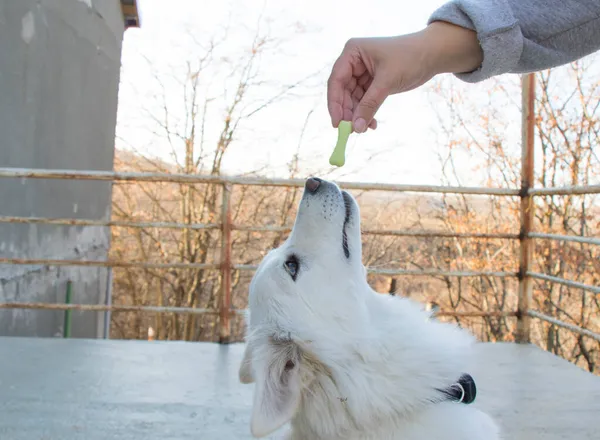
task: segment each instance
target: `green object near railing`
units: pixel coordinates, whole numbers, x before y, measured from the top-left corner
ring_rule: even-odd
[[[72,312],[72,310],[65,310],[64,321],[63,338],[70,338],[71,336]],[[67,281],[66,291],[65,304],[72,304],[72,281]]]

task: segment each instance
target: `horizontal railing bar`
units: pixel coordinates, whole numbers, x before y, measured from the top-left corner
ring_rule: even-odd
[[[503,233],[478,233],[426,230],[398,230],[376,229],[362,229],[361,232],[365,235],[390,236],[411,237],[436,237],[459,238],[501,239],[519,239],[519,234]],[[233,229],[238,231],[253,232],[281,232],[283,233],[291,231],[291,226],[246,226],[234,225]]]
[[[164,182],[194,184],[214,184],[247,185],[290,187],[304,187],[305,179],[278,179],[254,177],[212,176],[203,175],[158,173],[91,171],[11,168],[0,168],[0,178],[68,179],[79,180],[113,181]],[[503,188],[467,187],[462,187],[431,185],[386,184],[353,182],[338,182],[339,186],[345,189],[404,192],[455,194],[518,196],[520,190]]]
[[[596,340],[600,342],[600,335],[590,330],[571,324],[533,310],[528,311],[529,316],[542,320],[577,333],[591,338]]]
[[[64,311],[69,310],[103,312],[139,312],[162,313],[190,314],[195,315],[218,315],[219,311],[215,309],[181,307],[159,306],[108,305],[84,304],[56,304],[48,303],[32,302],[25,303],[11,302],[9,303],[0,303],[0,309],[26,309],[53,310]],[[516,316],[516,312],[508,311],[444,311],[435,312],[434,316],[455,317],[512,317]],[[246,309],[236,309],[231,311],[231,315],[242,315],[246,313]]]
[[[216,269],[220,268],[220,264],[210,263],[159,263],[137,262],[113,261],[67,260],[45,259],[31,259],[9,258],[0,258],[0,264],[29,265],[64,266],[77,266],[100,267],[135,268],[170,269]]]
[[[61,304],[39,303],[0,303],[0,309],[28,309],[51,310],[65,311],[66,310],[88,311],[103,312],[107,311],[114,312],[143,312],[166,313],[206,315],[215,315],[219,313],[218,311],[209,309],[184,307],[152,306],[111,305],[83,304]]]
[[[292,230],[292,226],[276,226],[272,225],[258,226],[236,225],[231,225],[232,230],[243,232],[271,232],[288,233]]]
[[[125,268],[129,267],[136,268],[175,269],[218,269],[222,265],[214,263],[158,263],[111,261],[67,260],[44,259],[0,258],[0,264],[29,265],[66,266],[118,267]],[[434,269],[414,270],[388,269],[376,268],[367,268],[369,273],[386,275],[419,276],[444,276],[465,277],[480,276],[503,277],[516,277],[516,273],[506,272],[466,271],[447,271]],[[251,265],[239,264],[232,267],[234,270],[245,271],[253,271],[257,269],[258,265]]]
[[[518,275],[514,272],[488,271],[449,271],[433,269],[415,270],[399,270],[389,269],[367,268],[368,272],[374,274],[408,276],[437,276],[460,277],[473,277],[478,276],[501,277],[515,277]]]
[[[532,232],[527,235],[531,238],[546,239],[553,240],[574,242],[583,243],[587,244],[600,245],[600,238],[591,237],[587,237],[568,235],[550,234],[544,233],[540,233]]]
[[[145,228],[186,229],[196,230],[221,229],[221,224],[204,224],[198,223],[192,224],[169,222],[154,222],[108,221],[64,218],[25,217],[7,216],[0,216],[0,223],[39,224],[79,226],[101,226],[112,227]],[[434,237],[496,239],[518,239],[518,234],[504,233],[478,233],[443,231],[429,230],[397,230],[375,229],[363,229],[362,233],[368,235],[391,236],[420,237]],[[231,225],[232,230],[247,232],[277,232],[286,233],[291,231],[292,226],[275,226],[269,225],[259,226]]]
[[[559,187],[537,188],[533,188],[529,189],[528,194],[533,196],[556,195],[581,195],[596,194],[600,194],[600,185],[584,185],[582,186],[571,186]]]
[[[485,276],[498,277],[516,277],[517,273],[507,272],[473,271],[447,271],[435,269],[411,270],[395,269],[373,268],[366,267],[369,273],[385,275],[412,276],[440,276],[463,277]],[[254,265],[234,265],[233,268],[240,271],[252,271],[256,270],[258,266]]]
[[[217,176],[167,173],[91,171],[44,169],[10,168],[0,168],[0,178],[70,179],[106,181],[130,181],[163,182],[197,184],[226,184],[301,187],[305,184],[305,179],[292,179],[249,177]],[[412,185],[347,182],[340,182],[339,185],[347,189],[391,191],[448,193],[463,194],[486,195],[519,196],[519,190],[506,188],[466,187],[441,186],[437,185]],[[600,185],[584,185],[580,186],[574,186],[543,188],[530,188],[527,193],[534,196],[551,195],[575,195],[600,194]]]
[[[389,230],[363,229],[362,234],[373,235],[398,236],[413,237],[429,237],[452,238],[469,238],[492,239],[519,239],[519,234],[503,233],[477,233],[445,231],[425,230]]]
[[[76,226],[93,226],[116,227],[143,228],[187,229],[198,230],[215,229],[219,229],[222,227],[218,224],[192,224],[165,222],[140,222],[118,221],[108,221],[79,219],[59,218],[25,217],[0,216],[0,223],[14,223],[37,224],[63,225]]]
[[[569,287],[590,291],[600,295],[600,287],[596,286],[589,285],[582,283],[553,276],[548,275],[534,272],[527,272],[527,275],[533,278],[550,282],[552,282],[568,286]]]
[[[466,312],[454,311],[448,310],[450,311],[439,311],[434,314],[435,317],[516,317],[517,315],[516,311],[480,311]]]

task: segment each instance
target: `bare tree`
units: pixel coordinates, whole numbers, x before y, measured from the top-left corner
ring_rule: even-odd
[[[265,81],[262,59],[267,53],[277,50],[281,41],[263,32],[260,20],[250,38],[250,45],[239,52],[240,56],[227,56],[220,50],[228,41],[228,29],[204,47],[198,44],[198,58],[187,60],[181,77],[168,77],[162,71],[155,74],[155,85],[160,92],[156,95],[159,105],[145,111],[153,123],[153,131],[171,150],[170,162],[143,155],[128,155],[121,153],[115,164],[117,168],[187,174],[221,175],[226,154],[237,140],[242,126],[246,125],[262,111],[286,98],[294,91],[307,92],[306,82],[313,74],[289,84],[273,84]],[[198,264],[219,262],[219,232],[222,188],[217,185],[198,185],[163,183],[138,183],[134,185],[117,185],[112,210],[116,218],[132,221],[164,221],[192,227],[187,229],[161,228],[137,228],[126,231],[115,231],[112,252],[116,259]],[[122,269],[115,271],[115,301],[147,305],[151,304],[198,308],[216,309],[221,283],[220,275],[216,270],[187,268],[178,270]],[[113,327],[120,337],[144,337],[149,325],[154,328],[156,339],[213,339],[216,322],[213,316],[178,315],[166,316],[158,313],[153,323],[144,315],[127,316],[114,314]],[[270,214],[263,217],[278,224],[284,225],[295,207],[297,189],[289,189],[280,197],[267,190],[252,190],[238,186],[233,197],[233,222],[253,221],[267,207]],[[251,233],[233,238],[234,256],[246,264],[258,259],[265,244],[258,246]],[[299,157],[297,152],[290,160],[289,170],[291,177],[298,172]],[[214,133],[215,123],[211,116],[222,111],[219,132]],[[234,273],[234,288],[240,283],[239,274]],[[280,234],[271,241],[275,246],[281,238]],[[173,90],[177,90],[178,100],[173,99]],[[222,90],[215,86],[218,82],[224,85]],[[251,170],[255,174],[262,170]],[[205,228],[196,225],[210,225]]]
[[[595,147],[599,143],[600,113],[600,83],[597,79],[597,59],[592,57],[575,63],[565,68],[538,73],[536,129],[537,133],[536,184],[543,187],[593,184],[600,179],[600,165]],[[440,155],[446,183],[459,185],[464,174],[458,164],[467,157],[472,170],[483,171],[484,184],[517,188],[519,184],[519,151],[507,136],[509,130],[519,130],[504,110],[507,105],[518,106],[519,90],[516,83],[496,80],[490,88],[490,101],[485,104],[469,105],[460,87],[443,87],[448,83],[437,82],[434,92],[446,105],[440,114],[439,127],[447,142]],[[599,233],[599,223],[594,221],[600,211],[597,197],[588,196],[549,196],[536,199],[535,226],[537,231],[570,235],[592,236]],[[445,198],[440,213],[440,219],[450,229],[458,230],[464,227],[502,232],[517,232],[509,228],[518,225],[518,207],[515,201],[492,197],[486,205],[466,197]],[[598,285],[598,248],[589,245],[545,240],[535,240],[535,271],[594,285]],[[535,281],[534,302],[536,309],[576,325],[598,331],[600,323],[592,318],[600,313],[597,296],[580,290],[542,281]],[[480,277],[469,281],[467,290],[461,283],[448,281],[447,298],[451,307],[466,307],[479,310],[515,309],[516,286],[503,280]],[[596,371],[600,350],[599,344],[547,323],[535,322],[535,342],[550,351],[582,365],[590,371]],[[483,263],[515,271],[517,250],[514,242],[501,242],[473,247],[474,241],[456,240],[453,247],[447,246],[442,254],[457,267],[482,267]],[[515,324],[507,319],[487,321],[483,339],[500,340],[512,339]]]

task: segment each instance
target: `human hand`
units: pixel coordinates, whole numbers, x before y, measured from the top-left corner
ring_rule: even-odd
[[[412,34],[390,37],[352,39],[348,41],[342,53],[335,63],[328,81],[328,108],[333,127],[337,127],[341,120],[352,121],[354,131],[360,133],[365,132],[369,128],[374,129],[378,126],[374,115],[389,95],[408,91],[423,85],[438,73],[449,72],[465,72],[473,70],[481,64],[484,57],[474,31],[443,22],[434,22],[422,31]]]

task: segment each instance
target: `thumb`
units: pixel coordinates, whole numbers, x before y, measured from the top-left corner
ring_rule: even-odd
[[[388,91],[388,87],[385,86],[382,81],[375,78],[371,84],[367,89],[354,112],[353,125],[355,132],[360,133],[365,132],[372,121],[377,111],[389,94]]]

